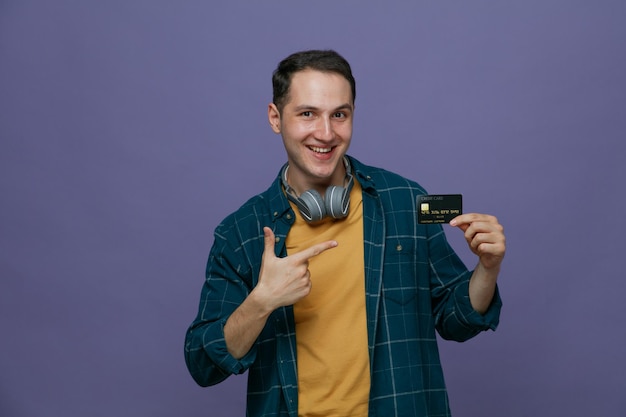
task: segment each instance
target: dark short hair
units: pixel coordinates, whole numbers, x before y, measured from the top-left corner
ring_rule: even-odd
[[[356,96],[356,91],[355,80],[352,74],[348,61],[339,54],[333,50],[308,50],[294,53],[281,61],[272,76],[273,92],[273,102],[281,113],[288,100],[289,90],[293,74],[297,72],[309,69],[324,72],[336,73],[344,77],[349,83],[351,87],[353,104]]]

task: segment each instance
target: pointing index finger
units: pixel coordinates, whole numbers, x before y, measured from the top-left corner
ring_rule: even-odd
[[[338,245],[338,241],[332,240],[316,244],[293,255],[303,260],[307,260],[318,255],[327,250],[335,247]]]

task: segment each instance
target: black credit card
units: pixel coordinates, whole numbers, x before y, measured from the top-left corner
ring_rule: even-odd
[[[462,194],[444,194],[442,195],[421,195],[417,196],[418,223],[423,224],[427,224],[448,223],[455,217],[462,214]]]

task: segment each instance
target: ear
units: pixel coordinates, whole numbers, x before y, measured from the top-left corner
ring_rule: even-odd
[[[268,106],[268,120],[272,129],[276,134],[281,133],[281,130],[280,125],[281,127],[280,113],[275,104],[271,102]]]

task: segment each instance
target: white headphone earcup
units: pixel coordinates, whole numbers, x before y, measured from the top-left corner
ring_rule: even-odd
[[[305,218],[313,223],[322,219],[326,216],[326,209],[324,200],[320,194],[316,190],[312,189],[306,191],[300,195],[299,199],[303,204],[304,207],[300,206],[300,210]]]
[[[330,186],[327,190],[324,198],[326,209],[326,213],[333,218],[338,219],[345,217],[347,213],[347,207],[344,207],[344,203],[346,190],[344,187],[338,186]]]

